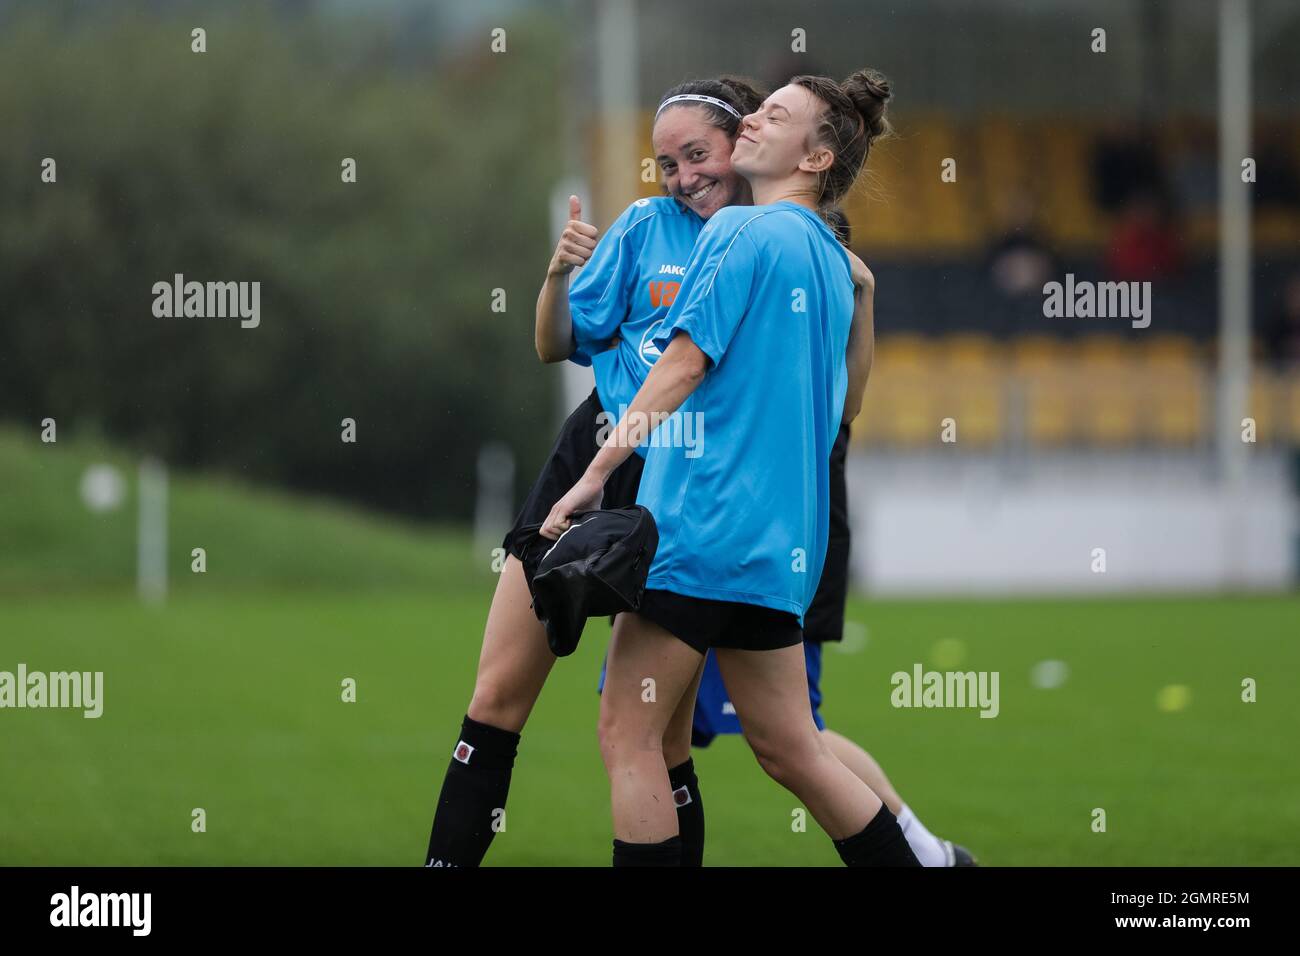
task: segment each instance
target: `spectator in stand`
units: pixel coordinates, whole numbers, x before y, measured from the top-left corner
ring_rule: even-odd
[[[1037,228],[1035,203],[1029,192],[1022,189],[1013,195],[1009,203],[1006,231],[990,245],[986,255],[986,271],[995,291],[1001,296],[1010,299],[1018,299],[1027,296],[1041,297],[1043,285],[1059,274],[1061,267],[1057,257]]]
[[[1300,271],[1293,273],[1282,286],[1279,308],[1275,310],[1262,331],[1262,343],[1266,359],[1279,368],[1300,367]]]
[[[1146,281],[1172,277],[1182,272],[1185,255],[1172,204],[1162,192],[1144,190],[1134,193],[1122,207],[1110,239],[1105,259],[1106,272],[1111,278],[1123,281]]]

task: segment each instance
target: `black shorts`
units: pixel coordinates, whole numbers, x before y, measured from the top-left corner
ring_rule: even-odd
[[[756,605],[685,596],[667,590],[645,590],[639,613],[703,655],[710,648],[727,648],[762,651],[778,649],[802,643],[804,636],[796,616],[790,613]]]
[[[804,638],[813,642],[838,641],[842,639],[848,582],[850,539],[847,502],[846,461],[850,432],[849,425],[842,425],[832,449],[829,476],[829,526],[827,554],[818,588],[804,618]]]
[[[604,421],[598,419],[603,410],[597,392],[593,391],[567,418],[540,473],[530,489],[520,512],[503,542],[505,550],[523,562],[525,575],[529,583],[536,569],[531,560],[526,559],[518,531],[521,527],[543,523],[553,507],[580,479],[598,452],[597,436],[602,427],[608,428],[617,423],[611,419]],[[635,505],[644,459],[635,451],[606,481],[601,507],[607,509],[625,508]]]

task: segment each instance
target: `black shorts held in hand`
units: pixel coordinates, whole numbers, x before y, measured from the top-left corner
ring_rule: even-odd
[[[522,529],[543,524],[555,503],[577,483],[599,450],[597,436],[602,427],[613,423],[599,419],[603,409],[594,389],[590,396],[577,406],[566,420],[540,473],[530,489],[513,526],[504,538],[503,548],[523,563],[525,576],[530,584],[536,569],[535,559],[526,553],[527,536],[520,533]],[[601,509],[606,510],[626,508],[635,504],[644,461],[640,454],[634,452],[606,481]]]

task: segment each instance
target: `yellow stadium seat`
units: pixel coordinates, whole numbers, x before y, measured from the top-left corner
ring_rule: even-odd
[[[920,244],[915,228],[916,202],[909,188],[913,175],[899,153],[899,139],[883,141],[871,150],[866,172],[840,204],[853,224],[853,246],[872,256],[881,250],[917,248]]]
[[[1258,211],[1254,219],[1254,241],[1261,246],[1290,250],[1294,250],[1300,243],[1300,216],[1291,210],[1269,209],[1265,208]]]
[[[1005,427],[1003,409],[1005,378],[990,370],[970,370],[960,375],[946,376],[939,391],[936,428],[943,419],[952,418],[956,425],[956,441],[960,448],[985,448],[1002,441]]]
[[[970,188],[978,171],[975,167],[965,168],[956,132],[947,117],[908,116],[899,137],[905,150],[910,179],[917,187],[916,203],[918,236],[928,245],[955,250],[972,250],[981,245],[985,238],[979,222],[981,217],[973,208],[972,197],[978,195],[978,190]],[[947,159],[957,162],[955,181],[946,182],[941,174]]]
[[[1093,335],[1085,338],[1074,350],[1077,358],[1077,388],[1075,393],[1078,434],[1085,441],[1099,445],[1128,445],[1138,440],[1142,431],[1140,418],[1142,406],[1140,391],[1142,378],[1134,358],[1132,347],[1117,336]]]
[[[1103,367],[1115,369],[1129,365],[1135,360],[1135,349],[1119,336],[1104,334],[1093,334],[1085,337],[1073,346],[1071,352],[1084,367]]]
[[[1201,370],[1192,367],[1155,370],[1149,368],[1142,373],[1141,383],[1144,387],[1145,395],[1141,416],[1145,437],[1156,444],[1184,447],[1198,445],[1207,435],[1207,418],[1205,376]]]
[[[1025,436],[1031,445],[1054,447],[1066,444],[1073,439],[1072,415],[1074,384],[1073,375],[1033,372],[1019,378],[1019,394],[1023,400],[1023,409]]]
[[[922,447],[937,441],[939,424],[934,405],[936,395],[931,374],[903,374],[895,384],[890,412],[889,437],[894,444],[903,447]]]
[[[885,388],[876,382],[869,382],[864,397],[862,409],[852,425],[852,443],[857,446],[879,445],[885,443],[888,437],[888,396]]]
[[[1078,410],[1079,433],[1084,440],[1100,446],[1126,446],[1135,442],[1141,434],[1140,417],[1142,405],[1135,380],[1119,378],[1104,384],[1093,380],[1080,392]]]
[[[1066,350],[1061,340],[1055,337],[1042,335],[1024,335],[1016,338],[1012,341],[1010,349],[1012,368],[1018,373],[1032,373],[1049,371],[1056,368],[1065,360]]]
[[[1290,425],[1286,430],[1292,445],[1300,445],[1300,371],[1293,370],[1287,378],[1282,383],[1284,394],[1281,413],[1284,419],[1285,425]]]
[[[878,371],[886,373],[895,368],[917,368],[929,364],[932,360],[934,351],[928,339],[923,336],[909,333],[894,333],[876,339],[872,369],[872,377],[876,375]]]
[[[974,155],[979,157],[979,186],[985,202],[986,221],[1000,224],[1011,204],[1011,197],[1036,180],[1038,173],[1036,167],[1039,157],[1031,155],[1031,147],[1025,134],[1023,125],[1005,116],[988,117],[973,128]]]
[[[941,362],[958,373],[970,370],[992,369],[1000,363],[1004,350],[989,336],[977,333],[956,333],[941,338],[938,343],[938,350]]]
[[[1149,366],[1165,369],[1172,367],[1188,368],[1199,367],[1199,348],[1196,342],[1188,336],[1175,334],[1158,334],[1144,339],[1141,344],[1142,357]]]
[[[1050,240],[1059,246],[1073,247],[1098,244],[1104,240],[1105,231],[1103,222],[1092,196],[1092,174],[1089,166],[1091,154],[1091,137],[1088,131],[1074,122],[1052,121],[1038,128],[1037,137],[1041,145],[1043,168],[1052,172],[1038,181],[1046,191],[1039,199],[1039,224],[1049,231]]]

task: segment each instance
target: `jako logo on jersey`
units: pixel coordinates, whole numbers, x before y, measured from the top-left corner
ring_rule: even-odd
[[[464,764],[468,764],[475,748],[463,741],[459,741],[453,753],[454,759]]]
[[[647,366],[653,366],[662,353],[661,349],[653,341],[663,324],[663,320],[659,320],[652,324],[643,335],[639,348],[640,357]]]
[[[672,795],[675,806],[680,807],[688,805],[692,802],[688,787],[683,786],[672,792]]]
[[[679,276],[684,276],[685,272],[685,267],[679,265],[663,264],[658,274],[669,274]]]

